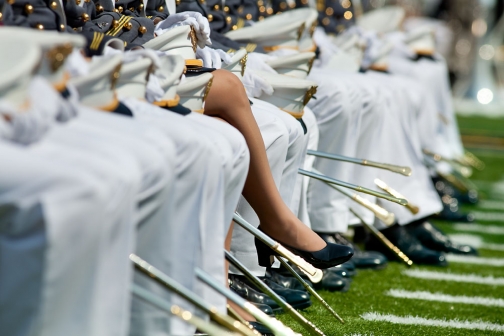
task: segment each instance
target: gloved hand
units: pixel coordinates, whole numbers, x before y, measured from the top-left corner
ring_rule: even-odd
[[[340,48],[332,41],[326,33],[323,28],[317,27],[315,31],[313,36],[313,40],[319,49],[320,53],[319,57],[321,65],[325,65],[330,62],[332,55],[336,54],[341,52]]]
[[[270,83],[259,75],[255,75],[254,70],[249,69],[247,65],[242,81],[242,82],[249,97],[260,97],[263,93],[269,95],[273,94],[274,90]]]
[[[256,71],[263,71],[273,73],[277,73],[273,68],[266,63],[268,60],[272,60],[277,58],[269,55],[253,52],[248,54],[246,66],[246,69],[248,69]]]
[[[207,18],[201,14],[197,12],[192,12],[188,11],[169,15],[166,19],[160,22],[156,25],[155,32],[157,35],[161,35],[168,30],[176,27],[184,25],[188,25],[192,26],[195,30],[197,39],[198,46],[203,49],[207,45],[211,45],[210,34],[211,30]]]
[[[230,63],[232,56],[222,50],[218,49],[213,49],[208,47],[200,48],[198,45],[196,52],[196,58],[203,60],[203,65],[204,67],[220,69],[222,67],[222,63],[226,64]]]
[[[150,74],[149,77],[146,88],[146,93],[145,97],[148,102],[152,103],[156,101],[158,101],[162,99],[164,94],[164,91],[160,85],[158,77],[154,74]]]

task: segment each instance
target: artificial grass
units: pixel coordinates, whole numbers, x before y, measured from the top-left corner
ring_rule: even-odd
[[[402,316],[416,316],[432,319],[453,319],[473,321],[481,321],[504,325],[504,307],[490,307],[478,305],[459,304],[396,298],[384,295],[389,289],[436,292],[451,295],[477,296],[504,299],[504,286],[494,286],[419,279],[408,277],[402,273],[408,268],[403,264],[391,261],[386,268],[381,270],[359,270],[352,283],[349,291],[345,293],[319,291],[321,295],[345,321],[344,326],[337,321],[312,297],[313,306],[301,312],[327,335],[419,335],[424,336],[433,335],[498,335],[503,333],[487,331],[470,330],[413,325],[403,325],[384,322],[370,322],[361,318],[362,314],[372,312]],[[472,179],[476,180],[482,198],[498,197],[503,201],[502,195],[491,189],[498,182],[504,183],[504,151],[473,149],[474,153],[486,163],[485,171],[475,171]],[[459,125],[463,133],[499,137],[504,137],[504,119],[488,119],[472,118],[460,118]],[[504,267],[454,263],[453,262],[446,268],[420,266],[414,265],[413,269],[427,270],[460,274],[476,274],[482,276],[504,277]],[[444,232],[479,236],[487,243],[504,244],[504,235],[494,235],[483,233],[457,231],[451,222],[434,221]],[[296,331],[304,335],[309,334],[286,313],[276,316]],[[504,251],[488,250],[481,248],[480,257],[504,258]],[[463,211],[500,211],[482,209],[477,206],[463,205]],[[504,222],[495,222],[479,221],[478,224],[500,226],[504,228]]]

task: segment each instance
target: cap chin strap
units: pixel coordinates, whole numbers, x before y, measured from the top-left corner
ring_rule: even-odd
[[[300,49],[296,46],[289,46],[276,45],[272,46],[263,46],[264,51],[269,52],[278,51],[276,50],[285,49],[289,49],[298,51]]]
[[[116,94],[114,92],[114,95],[113,100],[109,103],[105,105],[97,107],[97,109],[104,111],[111,112],[113,112],[119,105],[119,101],[117,98]]]
[[[60,93],[67,89],[67,85],[70,78],[70,76],[68,72],[65,72],[61,80],[57,82],[52,84],[53,88]]]
[[[303,111],[299,112],[295,112],[291,111],[281,108],[281,110],[288,113],[295,118],[298,119],[302,118],[304,114],[304,108]]]
[[[180,97],[181,96],[177,95],[172,99],[162,100],[154,102],[153,104],[157,106],[164,107],[174,107],[178,105],[180,101]]]

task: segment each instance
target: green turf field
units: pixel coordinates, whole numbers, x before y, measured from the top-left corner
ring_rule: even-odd
[[[447,280],[429,280],[413,278],[404,274],[408,267],[397,262],[390,263],[385,269],[377,271],[360,270],[356,275],[348,292],[342,293],[319,292],[322,296],[346,322],[345,326],[339,323],[315,300],[313,306],[301,312],[327,335],[491,335],[504,334],[504,146],[500,147],[500,140],[504,145],[504,119],[461,118],[459,124],[466,148],[470,150],[486,163],[486,169],[481,172],[475,171],[471,178],[480,189],[481,198],[487,200],[478,205],[464,208],[479,213],[501,213],[502,219],[489,221],[476,220],[477,232],[471,227],[457,226],[451,223],[436,222],[446,233],[480,243],[480,258],[473,263],[451,262],[448,268],[414,266],[409,269],[468,275],[473,274],[480,278],[493,279],[493,283],[466,283]],[[466,303],[429,301],[412,298],[398,298],[388,295],[389,290],[402,290],[410,292],[428,292],[434,294],[434,300],[442,299],[441,294],[459,297],[463,295]],[[368,313],[388,314],[400,317],[418,317],[429,320],[407,320],[416,324],[399,324],[383,321],[367,321],[362,316]],[[305,336],[309,334],[284,313],[277,317]],[[473,329],[478,322],[492,324],[495,331],[472,329],[458,329],[467,321]],[[433,320],[450,321],[449,326],[431,326]],[[486,298],[477,305],[474,297]],[[489,328],[479,323],[479,328]]]

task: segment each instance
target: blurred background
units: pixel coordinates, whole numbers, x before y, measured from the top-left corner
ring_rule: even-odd
[[[388,5],[395,5],[403,7],[407,14],[404,24],[405,29],[420,25],[428,24],[435,28],[437,51],[441,53],[448,62],[456,112],[462,116],[504,117],[504,0],[353,0],[357,17],[361,13]]]

